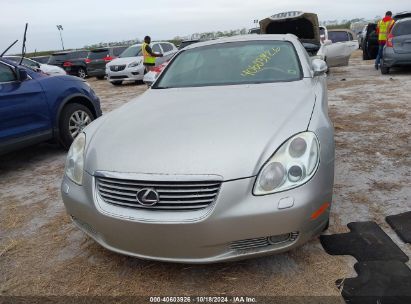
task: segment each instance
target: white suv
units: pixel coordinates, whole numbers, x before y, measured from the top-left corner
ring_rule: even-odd
[[[106,65],[106,69],[107,79],[114,85],[121,85],[125,81],[141,81],[144,76],[143,58],[141,48],[141,44],[135,44],[126,49],[119,57],[113,60]],[[168,61],[178,50],[173,43],[166,42],[154,42],[150,45],[154,53],[163,53],[163,57],[156,58],[156,66]]]

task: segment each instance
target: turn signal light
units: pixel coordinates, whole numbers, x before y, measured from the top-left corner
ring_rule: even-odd
[[[325,203],[318,209],[314,212],[312,214],[310,218],[312,219],[310,220],[315,220],[320,216],[330,207],[330,203],[326,202],[328,203]]]

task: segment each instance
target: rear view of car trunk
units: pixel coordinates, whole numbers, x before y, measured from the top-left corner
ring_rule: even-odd
[[[390,36],[394,50],[395,53],[404,54],[411,54],[411,18],[407,18],[407,19],[403,21],[398,23],[394,28]]]
[[[290,12],[282,13],[271,16],[260,21],[261,34],[293,34],[297,36],[303,44],[307,51],[312,55],[316,55],[316,54],[320,47],[320,35],[318,18],[317,14],[294,11]]]

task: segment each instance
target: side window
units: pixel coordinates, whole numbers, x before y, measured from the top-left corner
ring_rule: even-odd
[[[349,41],[349,38],[347,32],[343,31],[329,31],[328,34],[329,39],[334,43],[341,42]]]
[[[153,52],[157,53],[161,53],[162,52],[159,44],[154,44],[152,48]]]
[[[13,70],[8,66],[1,63],[0,64],[0,83],[3,82],[9,82],[14,81],[17,79],[15,74]]]
[[[173,50],[173,48],[170,44],[166,43],[162,43],[161,46],[164,52],[169,52]]]

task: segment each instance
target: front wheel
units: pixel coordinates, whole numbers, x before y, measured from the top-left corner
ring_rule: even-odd
[[[86,77],[86,70],[84,68],[80,67],[77,72],[77,76],[83,79],[87,78]]]
[[[95,118],[89,109],[85,106],[77,103],[72,103],[74,104],[69,104],[64,107],[61,113],[59,127],[60,125],[60,142],[62,146],[66,149],[68,149],[76,136],[78,136],[86,126],[92,122]]]

